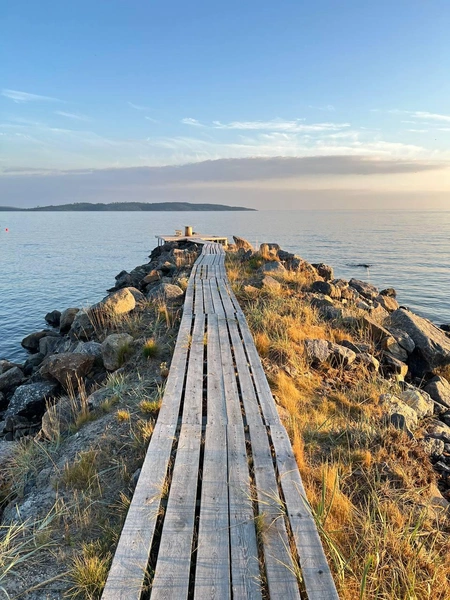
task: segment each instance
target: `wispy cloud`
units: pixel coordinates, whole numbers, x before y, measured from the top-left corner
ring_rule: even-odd
[[[2,89],[1,95],[12,100],[17,103],[35,102],[42,101],[57,102],[61,102],[61,100],[52,97],[34,94],[20,91],[7,89]]]
[[[89,117],[83,115],[72,113],[61,111],[55,111],[55,114],[74,120],[82,121],[87,122],[91,120]]]
[[[427,133],[430,131],[426,129],[416,129],[412,128],[410,129],[406,129],[407,132],[420,133]]]
[[[181,123],[188,125],[197,126],[202,126],[202,125],[197,119],[191,118],[183,118],[181,121]]]
[[[336,110],[334,106],[330,104],[326,105],[320,106],[309,105],[308,108],[309,108],[322,111],[327,111],[332,112]]]
[[[145,116],[145,119],[153,123],[157,123],[159,122],[158,120],[148,116]]]
[[[389,113],[394,114],[404,114],[416,119],[436,121],[450,122],[450,115],[441,114],[424,111],[413,111],[405,110],[393,109],[388,111]]]
[[[151,110],[150,107],[139,105],[133,103],[129,101],[128,100],[128,105],[132,108],[136,110],[142,111]]]

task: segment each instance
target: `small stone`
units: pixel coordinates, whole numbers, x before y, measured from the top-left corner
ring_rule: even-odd
[[[438,458],[444,452],[445,446],[444,442],[440,439],[429,437],[425,437],[422,441],[422,446],[427,454],[434,458]]]
[[[418,420],[417,413],[409,406],[397,397],[391,394],[384,394],[379,397],[380,402],[387,410],[387,416],[390,423],[396,428],[406,431],[411,438],[413,436],[412,432],[416,429]]]
[[[412,387],[409,387],[399,395],[399,398],[409,406],[415,410],[419,418],[422,418],[433,415],[434,403],[429,394]]]
[[[314,365],[318,365],[326,362],[329,357],[331,353],[327,340],[317,339],[305,339],[304,342],[304,346],[307,358]]]
[[[112,334],[107,337],[102,344],[102,355],[105,368],[110,371],[116,370],[122,366],[123,356],[123,348],[129,345],[133,342],[133,338],[128,334],[124,333],[122,334]]]
[[[272,277],[268,275],[267,275],[263,277],[262,282],[262,286],[267,289],[269,289],[273,291],[279,291],[282,287],[280,283]]]
[[[426,431],[428,436],[434,438],[441,439],[445,443],[450,443],[450,427],[446,425],[440,421],[433,419],[427,424]]]
[[[339,367],[344,367],[348,366],[354,362],[357,354],[350,349],[344,346],[334,343],[329,342],[329,349],[331,353],[331,360],[333,365]]]

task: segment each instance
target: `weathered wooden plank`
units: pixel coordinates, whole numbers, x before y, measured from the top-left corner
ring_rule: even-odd
[[[202,314],[195,316],[194,324],[190,344],[190,351],[187,372],[186,384],[182,419],[183,423],[196,424],[202,424],[203,377],[204,366],[205,316]]]
[[[309,599],[337,600],[339,599],[326,557],[323,549],[316,525],[309,506],[304,488],[288,436],[284,427],[271,427],[270,431],[275,452],[279,475],[289,519],[301,567],[302,576]]]
[[[214,313],[214,307],[211,293],[210,280],[209,278],[202,281],[203,292],[204,306],[204,310],[205,314],[209,314]]]
[[[208,318],[206,338],[207,346],[207,413],[206,420],[208,425],[216,423],[222,426],[227,423],[227,409],[224,389],[223,370],[220,352],[219,329],[219,321],[218,316],[214,314],[209,314]]]
[[[151,593],[152,600],[182,600],[187,598],[194,528],[201,436],[201,425],[193,424],[183,424],[181,429],[166,512]]]
[[[147,569],[160,503],[173,443],[174,426],[157,424],[153,433],[142,469],[116,550],[102,597],[103,600],[139,600]]]
[[[229,528],[227,465],[227,447],[226,424],[214,423],[206,426],[203,470],[198,543],[195,577],[194,598],[198,600],[226,600],[231,598]]]
[[[297,576],[298,567],[294,563],[290,550],[288,537],[284,517],[285,513],[283,504],[279,495],[277,482],[266,427],[250,424],[249,428],[259,513],[258,521],[260,536],[263,542],[263,548],[269,593],[271,598],[282,598],[300,600],[299,583]]]
[[[210,279],[211,295],[213,300],[214,312],[221,317],[225,317],[225,313],[220,297],[217,285],[217,279]]]
[[[194,314],[199,315],[204,314],[203,294],[202,283],[201,277],[196,277],[194,284],[195,288],[194,303]]]
[[[230,317],[234,317],[235,309],[228,292],[224,284],[224,279],[217,279],[219,292],[225,311],[226,315]]]

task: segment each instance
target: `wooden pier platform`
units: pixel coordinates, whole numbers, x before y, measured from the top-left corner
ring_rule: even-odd
[[[207,242],[193,268],[187,289],[183,315],[161,409],[116,551],[102,598],[106,600],[301,600],[337,600],[338,596],[310,509],[288,436],[281,422],[247,323],[226,276],[223,246]]]

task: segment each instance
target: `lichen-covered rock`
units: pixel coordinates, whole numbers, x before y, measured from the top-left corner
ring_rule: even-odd
[[[130,292],[129,288],[124,288],[110,294],[110,295],[106,297],[99,303],[93,306],[91,310],[95,311],[99,310],[106,313],[106,315],[120,315],[129,313],[136,307],[136,301],[133,294]]]
[[[102,355],[105,368],[110,371],[113,371],[121,367],[124,357],[124,349],[128,347],[133,342],[133,338],[129,334],[123,333],[121,334],[112,334],[107,337],[102,344]]]
[[[435,438],[431,437],[425,437],[422,441],[422,446],[427,454],[428,454],[433,458],[437,459],[443,454],[445,446],[445,442],[440,439]]]
[[[450,408],[450,384],[444,377],[436,376],[429,380],[424,389],[431,397],[434,401],[446,408]]]
[[[423,363],[421,371],[431,371],[435,368],[442,365],[450,364],[450,340],[443,331],[433,324],[432,322],[404,309],[400,308],[391,314],[391,324],[396,328],[404,331],[411,337],[415,344],[415,349],[414,354],[417,354]]]
[[[426,431],[428,436],[434,438],[440,439],[445,443],[450,443],[450,427],[442,422],[434,419],[427,424]]]
[[[326,340],[318,339],[305,339],[304,344],[305,352],[308,359],[313,365],[318,365],[324,363],[329,358],[331,353],[328,342]]]
[[[366,282],[353,278],[349,281],[349,285],[358,291],[358,293],[368,299],[372,300],[376,298],[379,294],[378,289],[374,286]]]
[[[36,416],[40,418],[45,409],[46,401],[52,398],[58,389],[58,385],[51,382],[38,382],[29,384],[22,385],[15,390],[4,416],[5,419],[10,416],[14,415],[23,416],[31,419]]]
[[[0,376],[0,391],[7,391],[14,387],[19,385],[25,381],[25,377],[23,371],[18,367],[13,367],[1,375]]]
[[[420,419],[421,418],[433,415],[434,403],[430,396],[425,392],[412,387],[409,387],[399,395],[399,398],[409,406],[414,409]]]
[[[74,320],[76,315],[80,310],[79,308],[68,308],[61,313],[60,322],[60,332],[63,334],[67,333],[70,329]]]
[[[411,438],[413,435],[413,431],[417,428],[418,420],[418,416],[414,409],[409,406],[404,402],[394,395],[390,394],[382,394],[379,399],[380,403],[386,411],[387,420],[396,428],[406,431]]]
[[[62,353],[50,356],[45,359],[40,369],[41,375],[45,378],[51,378],[55,379],[66,389],[71,386],[77,390],[79,381],[89,373],[94,363],[94,357],[86,354],[76,353]]]

